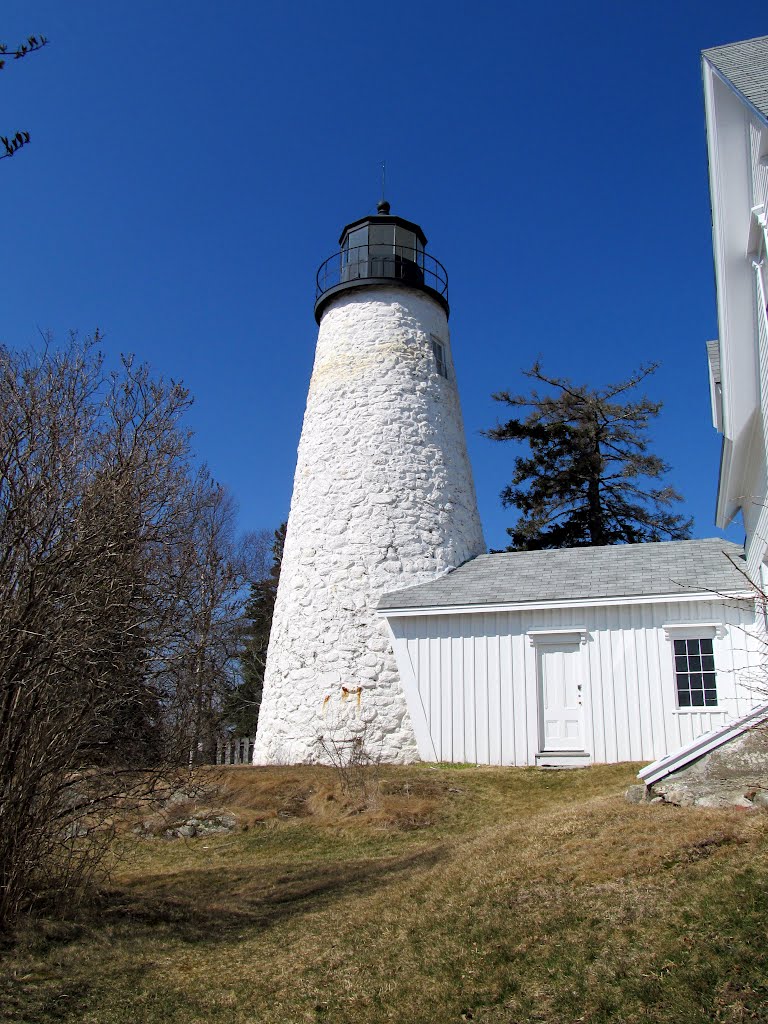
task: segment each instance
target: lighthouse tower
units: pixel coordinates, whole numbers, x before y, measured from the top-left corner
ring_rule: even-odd
[[[393,762],[417,759],[416,744],[385,621],[375,613],[380,595],[428,581],[485,550],[465,440],[448,329],[448,282],[444,267],[426,251],[427,238],[419,225],[390,214],[389,203],[380,201],[377,214],[346,225],[340,237],[340,250],[318,268],[315,312],[319,333],[302,432],[269,648],[254,760],[257,764],[323,761],[328,752],[358,738],[374,756]]]

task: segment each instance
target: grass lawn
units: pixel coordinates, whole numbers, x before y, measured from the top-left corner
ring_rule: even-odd
[[[300,1022],[442,1024],[472,1020],[486,1024],[636,1022],[768,1022],[768,814],[627,804],[622,797],[638,766],[608,766],[568,772],[421,766],[381,769],[379,796],[367,810],[349,814],[330,769],[298,768],[218,770],[223,790],[215,803],[236,812],[242,828],[231,834],[185,840],[127,837],[109,883],[94,906],[65,922],[39,921],[26,927],[15,945],[0,951],[0,1019],[11,1022],[109,1024],[296,1024]]]

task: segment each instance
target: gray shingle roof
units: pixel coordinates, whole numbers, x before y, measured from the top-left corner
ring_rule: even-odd
[[[380,610],[529,603],[578,599],[589,600],[641,596],[680,594],[686,590],[725,593],[749,590],[749,585],[737,566],[745,570],[743,549],[735,544],[716,538],[712,539],[491,554],[479,556],[434,581],[383,595],[378,604]]]
[[[748,40],[711,48],[703,51],[703,57],[713,65],[754,108],[768,123],[768,35]]]

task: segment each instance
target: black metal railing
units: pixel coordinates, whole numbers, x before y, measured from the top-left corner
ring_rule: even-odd
[[[417,287],[427,287],[448,301],[448,275],[442,264],[432,256],[420,249],[390,244],[370,244],[341,250],[330,257],[320,265],[316,278],[316,301],[326,292],[340,285],[368,279],[388,278]]]

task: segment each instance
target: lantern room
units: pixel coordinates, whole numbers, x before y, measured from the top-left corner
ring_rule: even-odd
[[[394,283],[426,292],[436,299],[448,314],[448,285],[447,274],[441,263],[425,252],[427,238],[419,225],[399,217],[390,215],[390,204],[382,199],[377,206],[377,215],[362,218],[345,226],[339,240],[340,250],[321,264],[317,274],[315,316],[318,324],[326,307],[332,298],[353,288],[376,286],[392,287]]]

